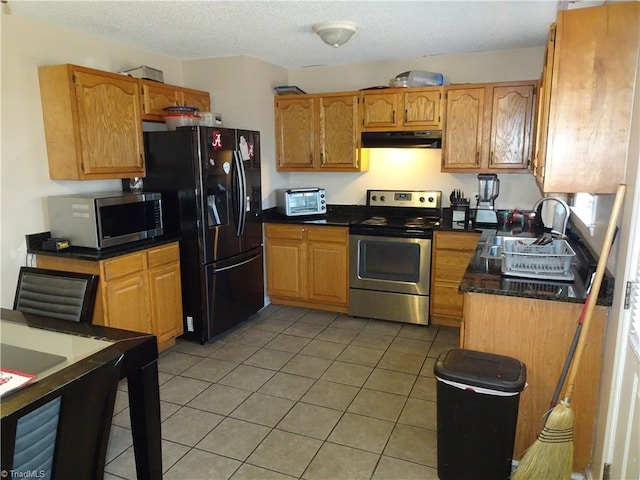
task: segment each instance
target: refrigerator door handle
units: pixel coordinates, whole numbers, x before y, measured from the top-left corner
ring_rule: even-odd
[[[249,206],[250,207],[250,197],[248,193],[246,175],[244,164],[240,151],[238,155],[240,158],[240,163],[242,174],[243,186],[244,194],[243,199],[245,199],[245,203],[245,207],[243,210],[242,221],[242,234],[244,234],[244,229],[245,231],[247,213],[250,209],[245,208]],[[247,204],[246,200],[249,199]]]
[[[243,234],[245,229],[247,207],[246,200],[248,196],[247,194],[246,177],[242,155],[240,151],[236,151],[237,162],[241,176],[240,177],[240,192],[241,196],[239,200],[240,210],[239,215],[240,221],[239,232],[239,236]]]
[[[237,187],[234,191],[234,195],[237,195],[232,199],[236,207],[235,209],[237,213],[236,224],[236,234],[238,237],[242,235],[243,229],[244,201],[244,179],[242,173],[241,159],[238,151],[234,150],[233,155],[234,165],[236,177],[236,183]]]
[[[228,270],[242,266],[253,261],[258,257],[256,256],[239,263],[216,269],[214,269],[214,273],[216,273]]]

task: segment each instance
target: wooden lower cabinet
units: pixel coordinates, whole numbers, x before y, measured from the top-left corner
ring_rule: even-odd
[[[526,365],[526,386],[520,397],[514,452],[514,459],[520,459],[528,447],[534,443],[545,421],[544,415],[549,409],[551,400],[576,328],[583,305],[572,303],[476,293],[465,293],[463,325],[461,331],[463,348],[505,355],[518,359]],[[575,415],[573,472],[584,472],[589,463],[593,443],[597,410],[607,313],[607,307],[596,306],[589,331],[584,353],[577,374],[576,383],[571,400],[571,408]]]
[[[160,246],[100,261],[93,261],[45,255],[37,255],[37,267],[97,274],[100,278],[93,318],[93,323],[128,330],[154,334],[157,338],[159,350],[164,350],[175,343],[175,338],[183,333],[181,281],[178,242]]]
[[[348,308],[348,228],[335,226],[313,226],[298,224],[275,224],[265,224],[265,245],[267,272],[267,291],[272,303],[306,307],[332,311],[347,312]]]
[[[458,290],[459,284],[476,249],[480,234],[473,232],[434,232],[432,252],[430,307],[430,323],[438,325],[446,325],[459,327],[463,316],[463,293]]]

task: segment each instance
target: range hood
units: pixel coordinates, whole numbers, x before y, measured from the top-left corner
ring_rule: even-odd
[[[374,132],[362,132],[361,137],[361,148],[441,148],[442,135],[442,131],[438,130],[426,130],[424,131],[404,131]]]

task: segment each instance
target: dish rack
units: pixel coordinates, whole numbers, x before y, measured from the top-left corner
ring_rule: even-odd
[[[543,245],[533,245],[534,239],[504,239],[503,245],[502,274],[521,277],[557,280],[572,280],[576,277],[571,270],[571,262],[576,253],[565,240],[554,239],[551,243]]]

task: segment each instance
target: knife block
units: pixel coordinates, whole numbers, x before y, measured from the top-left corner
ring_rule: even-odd
[[[470,210],[468,202],[458,202],[451,205],[451,223],[453,228],[467,228],[470,223]]]

